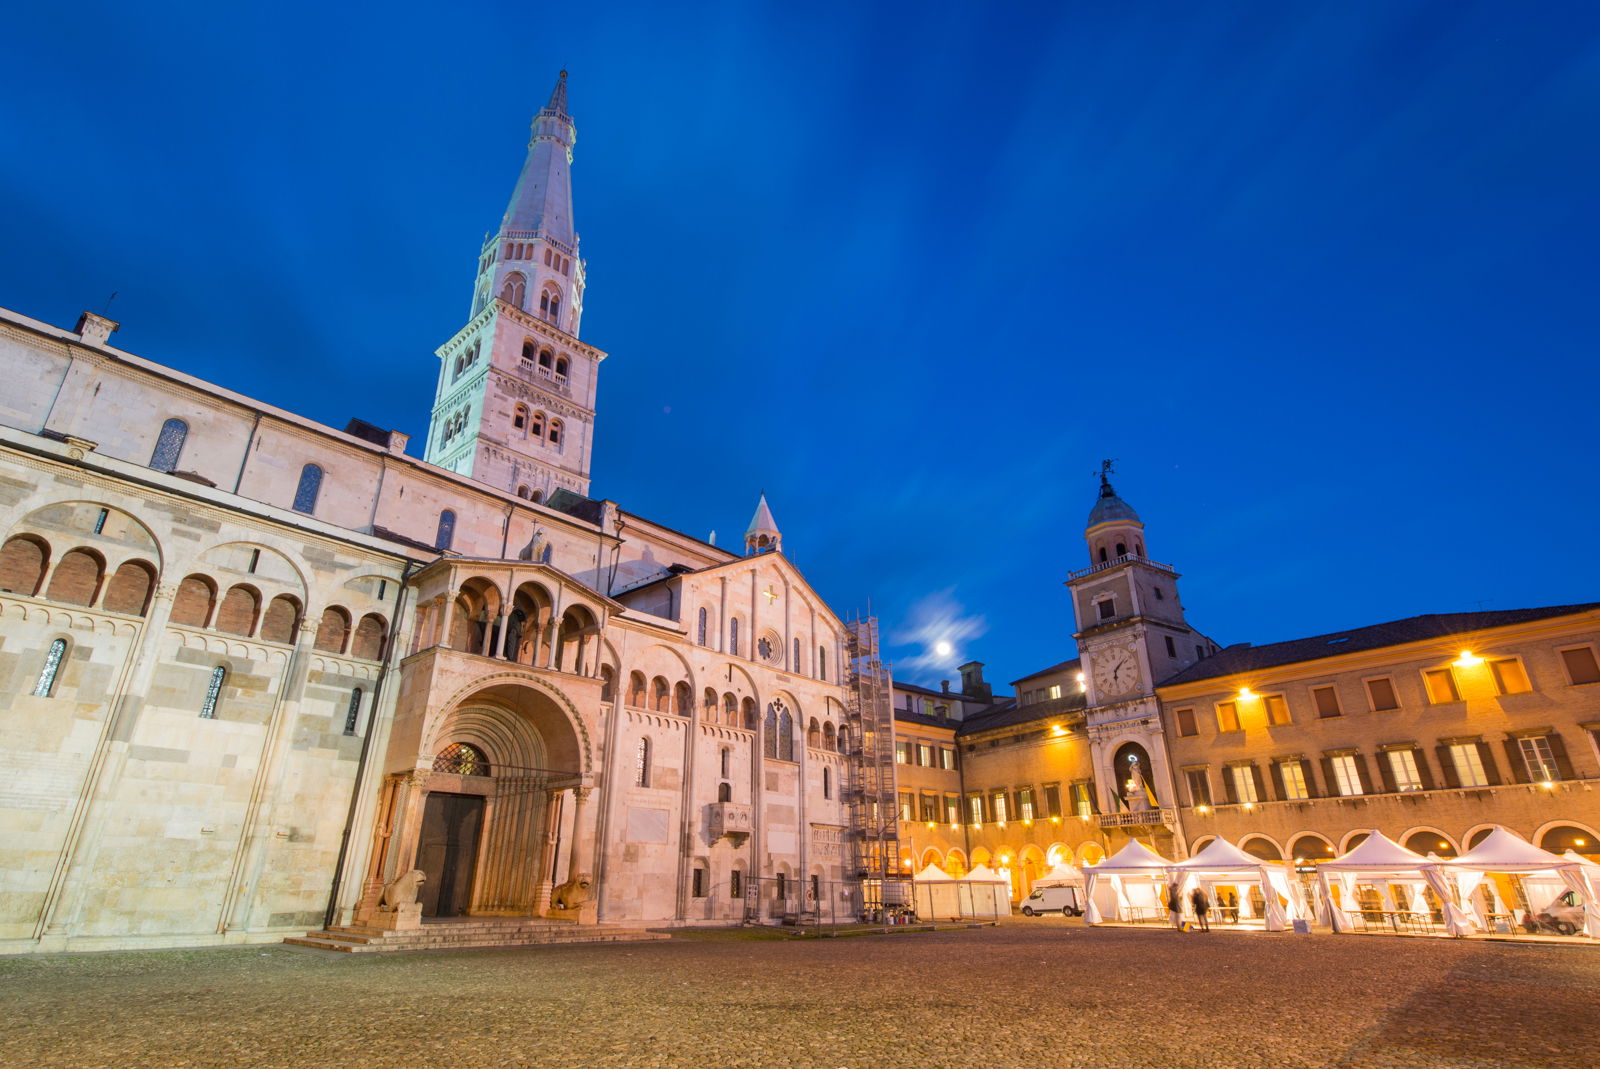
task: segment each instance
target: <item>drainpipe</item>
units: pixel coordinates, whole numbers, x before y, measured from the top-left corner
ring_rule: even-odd
[[[343,829],[324,919],[324,928],[330,927],[333,923],[337,907],[337,897],[340,890],[343,865],[346,861],[354,822],[361,795],[364,774],[369,761],[371,743],[375,733],[377,712],[380,708],[385,683],[391,670],[390,665],[386,663],[373,687],[372,712],[362,744],[355,776],[350,803]],[[395,614],[395,625],[391,631],[391,648],[385,662],[397,663],[398,639],[403,625],[409,578],[422,566],[408,559],[401,579]]]

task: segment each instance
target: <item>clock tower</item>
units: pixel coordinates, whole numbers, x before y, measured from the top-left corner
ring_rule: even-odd
[[[1072,598],[1087,699],[1087,727],[1104,828],[1125,828],[1128,834],[1164,839],[1176,832],[1174,772],[1168,764],[1155,685],[1214,651],[1213,644],[1186,623],[1178,590],[1179,573],[1169,565],[1151,560],[1146,551],[1143,524],[1135,510],[1117,495],[1110,481],[1111,461],[1102,464],[1098,497],[1088,519],[1085,535],[1091,563],[1069,575],[1067,583]]]

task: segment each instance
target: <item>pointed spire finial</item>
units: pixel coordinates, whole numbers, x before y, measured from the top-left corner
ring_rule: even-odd
[[[564,69],[559,72],[558,80],[551,94],[544,111],[567,116],[567,82],[568,72]]]
[[[747,556],[781,549],[781,534],[772,515],[763,491],[760,495],[757,508],[745,535],[745,544]]]
[[[1104,459],[1101,464],[1099,474],[1101,486],[1100,491],[1100,497],[1113,497],[1115,493],[1109,479],[1109,475],[1114,473],[1114,467],[1115,459]]]

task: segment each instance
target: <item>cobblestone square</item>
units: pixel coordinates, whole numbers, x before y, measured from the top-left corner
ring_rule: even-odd
[[[1593,948],[1419,939],[1086,929],[1073,922],[1042,918],[981,929],[832,939],[752,938],[744,933],[698,933],[660,943],[356,956],[275,946],[3,959],[0,974],[7,1024],[0,1032],[0,1064],[12,1066],[878,1066],[1593,1066],[1600,1046],[1600,956]]]

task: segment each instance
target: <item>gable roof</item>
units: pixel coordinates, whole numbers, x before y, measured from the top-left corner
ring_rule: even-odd
[[[1034,679],[1059,672],[1077,670],[1081,668],[1081,658],[1075,658],[1059,663],[1048,668],[1042,669],[1011,681],[1012,686]]]
[[[1339,656],[1352,653],[1489,630],[1495,628],[1600,610],[1600,602],[1570,605],[1463,613],[1427,614],[1369,626],[1261,646],[1240,644],[1228,647],[1160,682],[1163,687]]]

